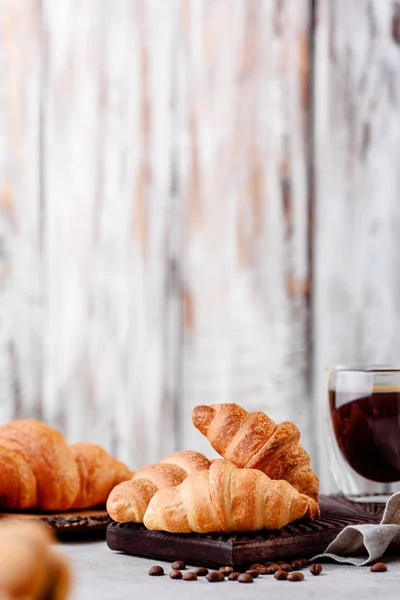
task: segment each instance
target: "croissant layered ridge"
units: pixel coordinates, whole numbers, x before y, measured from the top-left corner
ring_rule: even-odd
[[[162,530],[173,533],[198,533],[256,531],[262,529],[278,529],[304,516],[312,519],[316,517],[315,504],[308,496],[301,494],[287,482],[283,480],[272,480],[264,473],[255,469],[239,469],[232,462],[221,459],[213,462],[209,470],[192,474],[176,487],[160,489],[152,498],[144,516],[144,525],[151,530]]]
[[[284,479],[301,493],[306,495],[318,502],[319,480],[310,467],[310,457],[300,444],[300,431],[292,422],[284,422],[277,425],[272,419],[262,412],[248,412],[236,404],[215,404],[208,406],[198,406],[193,410],[192,419],[196,428],[207,437],[213,448],[224,458],[232,462],[237,466],[243,468],[251,468],[260,470],[274,480]]]
[[[133,476],[133,472],[122,462],[117,460],[99,445],[91,443],[76,443],[69,446],[70,450],[74,457],[78,468],[80,482],[79,491],[72,507],[74,509],[80,509],[104,503],[113,487],[121,482],[129,479]]]
[[[112,519],[118,522],[131,522],[142,523],[146,510],[151,499],[158,490],[175,486],[183,482],[188,475],[208,469],[210,465],[210,461],[200,453],[193,451],[181,451],[168,456],[158,463],[147,466],[136,472],[132,479],[125,481],[114,487],[107,500],[107,510]]]

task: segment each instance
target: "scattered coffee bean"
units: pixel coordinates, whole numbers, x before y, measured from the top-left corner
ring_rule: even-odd
[[[236,581],[240,575],[242,573],[238,572],[233,572],[228,576],[228,580],[232,581]]]
[[[268,567],[262,566],[261,566],[256,569],[259,573],[260,575],[269,574]]]
[[[182,561],[178,560],[173,563],[172,562],[171,568],[177,570],[182,570],[186,569],[186,564]]]
[[[191,571],[187,571],[182,574],[182,579],[186,581],[192,581],[197,580],[197,574]]]
[[[303,566],[303,568],[309,565],[310,562],[309,559],[305,558],[302,558],[298,560],[302,561],[301,562]]]
[[[260,573],[260,571],[256,569],[250,569],[245,572],[249,574],[252,576],[253,580],[254,579],[258,577]]]
[[[164,569],[160,566],[156,565],[154,566],[153,566],[149,569],[148,574],[151,576],[159,576],[164,575]]]
[[[224,566],[219,568],[219,572],[223,574],[223,575],[227,577],[231,573],[233,572],[233,568],[229,566]]]
[[[294,559],[291,563],[292,568],[296,571],[300,570],[300,569],[304,568],[303,562],[299,559],[295,560]]]
[[[267,567],[259,563],[253,563],[248,570],[257,570],[261,576],[262,573],[263,574],[268,574],[268,570]]]
[[[285,570],[283,571],[289,572],[293,571],[293,569],[291,565],[287,563],[282,561],[283,562],[277,563],[280,568],[280,570]]]
[[[387,566],[386,564],[382,562],[377,562],[379,563],[376,563],[370,567],[370,571],[375,572],[386,572],[387,570]]]
[[[315,576],[316,576],[320,575],[323,569],[321,564],[312,564],[310,567],[310,573]]]
[[[251,583],[253,582],[253,578],[250,573],[246,572],[244,573],[242,573],[238,576],[237,581],[241,583]]]
[[[288,576],[288,575],[287,571],[281,570],[279,570],[274,573],[274,577],[278,580],[286,580]]]
[[[295,581],[293,582],[301,581],[305,578],[304,577],[303,573],[299,572],[290,572],[287,576],[287,580],[290,581]]]
[[[182,575],[181,571],[175,569],[171,569],[169,573],[169,577],[172,579],[182,579]]]
[[[280,570],[280,568],[277,564],[273,563],[268,566],[266,566],[266,570],[265,574],[273,574],[278,571]]]
[[[219,582],[224,581],[224,576],[221,572],[217,571],[211,571],[206,577],[206,579],[210,582]]]
[[[207,568],[203,567],[198,567],[194,569],[193,568],[193,572],[197,574],[197,576],[198,576],[202,577],[207,575],[209,572]]]

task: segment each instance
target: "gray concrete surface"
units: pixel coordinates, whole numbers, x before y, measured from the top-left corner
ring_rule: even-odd
[[[259,577],[253,584],[247,585],[228,581],[212,584],[203,578],[193,582],[171,580],[167,575],[160,577],[149,577],[147,571],[152,564],[162,564],[168,574],[169,564],[120,554],[110,551],[104,541],[66,543],[61,546],[61,551],[67,555],[74,569],[75,579],[71,600],[117,600],[157,598],[164,600],[231,599],[246,600],[250,598],[268,600],[275,598],[286,600],[313,598],[324,600],[362,598],[363,600],[400,598],[400,558],[387,558],[388,569],[387,573],[371,573],[368,567],[361,568],[330,563],[323,563],[324,569],[322,576],[313,577],[308,570],[304,570],[305,580],[298,583],[277,581],[271,576]]]

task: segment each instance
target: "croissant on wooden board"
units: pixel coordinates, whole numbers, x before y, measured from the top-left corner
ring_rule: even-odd
[[[272,479],[284,479],[300,492],[318,502],[319,480],[310,467],[310,457],[299,443],[300,437],[300,430],[292,422],[284,422],[278,425],[264,413],[260,412],[249,413],[237,404],[214,404],[209,406],[198,406],[194,408],[192,416],[193,423],[198,430],[206,436],[215,450],[224,458],[232,462],[238,467],[259,469]]]
[[[278,529],[304,516],[314,520],[318,514],[315,502],[307,496],[300,493],[287,482],[283,480],[272,480],[261,471],[254,469],[240,469],[230,462],[222,459],[213,462],[209,470],[192,474],[176,487],[160,489],[152,498],[144,516],[144,524],[148,530],[162,530],[173,533],[195,533],[256,531],[262,529]]]
[[[149,465],[136,472],[131,480],[122,482],[111,491],[107,501],[107,511],[113,520],[119,522],[131,522],[142,523],[145,512],[151,499],[158,490],[178,485],[184,481],[188,475],[209,469],[210,461],[200,453],[193,451],[181,451],[172,454],[163,459],[160,463]]]
[[[132,477],[132,473],[126,466],[115,459],[99,446],[92,444],[76,444],[69,446],[60,432],[45,423],[33,420],[17,420],[0,427],[0,508],[20,510],[30,508],[59,511],[75,508],[84,508],[105,502],[110,491],[118,483]]]
[[[69,565],[63,556],[54,549],[53,545],[55,541],[50,529],[39,521],[27,520],[4,519],[0,526],[0,597],[9,600],[64,600],[68,597],[71,585],[71,577]]]

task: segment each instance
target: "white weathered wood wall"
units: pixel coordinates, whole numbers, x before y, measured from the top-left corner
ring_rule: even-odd
[[[266,409],[275,420],[295,419],[326,490],[331,488],[320,431],[324,365],[337,362],[397,360],[400,298],[400,4],[391,0],[0,0],[0,421],[23,416],[40,417],[62,429],[70,440],[96,440],[136,467],[181,446],[209,452],[207,444],[191,425],[190,410],[198,403],[237,401],[252,409]]]
[[[315,53],[315,206],[313,234],[313,327],[314,335],[313,362],[315,406],[319,413],[318,430],[322,432],[321,420],[324,397],[324,368],[335,363],[400,363],[400,258],[400,3],[394,0],[324,0],[318,2]],[[323,489],[331,487],[329,469],[320,468]],[[320,438],[320,464],[328,466],[323,442]]]
[[[239,0],[235,2],[187,2],[178,16],[179,61],[177,110],[179,135],[182,140],[178,157],[177,185],[183,211],[181,251],[183,310],[182,403],[180,407],[183,444],[192,443],[191,409],[200,403],[236,401],[254,409],[265,408],[277,419],[296,418],[309,442],[311,400],[307,393],[307,337],[309,281],[308,264],[307,126],[308,110],[307,81],[309,69],[308,36],[310,14],[308,2],[245,2]],[[207,442],[200,439],[206,451]]]

